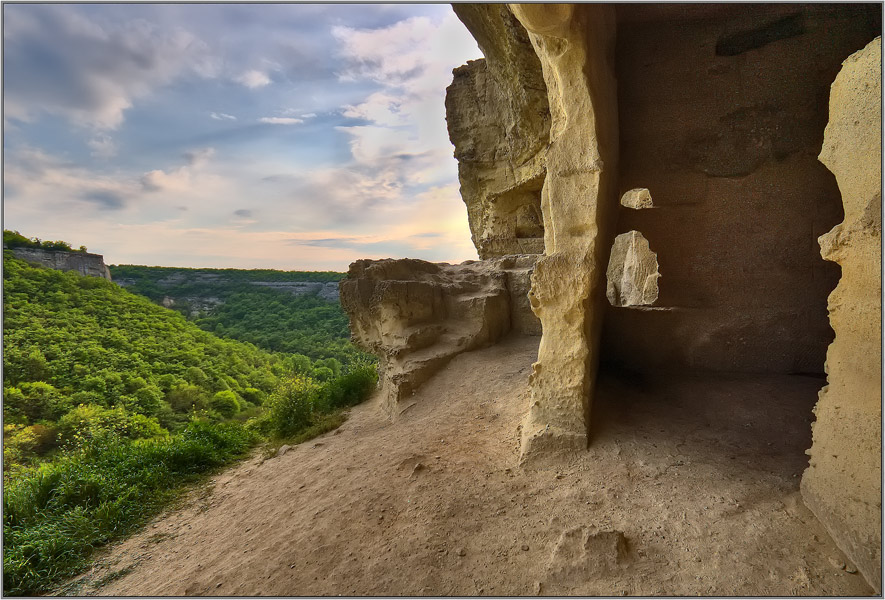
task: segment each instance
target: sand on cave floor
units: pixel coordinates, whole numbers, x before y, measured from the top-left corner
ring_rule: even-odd
[[[383,418],[374,400],[355,408],[342,428],[265,461],[258,455],[213,478],[213,487],[193,495],[188,506],[160,517],[135,536],[110,548],[89,572],[58,590],[64,594],[129,596],[138,595],[604,595],[873,595],[861,575],[840,568],[846,559],[800,499],[798,487],[810,440],[811,411],[822,379],[799,376],[657,376],[601,375],[593,413],[593,441],[588,451],[547,469],[527,470],[517,468],[519,420],[527,407],[527,382],[539,338],[513,337],[493,347],[460,355],[416,393],[393,424]]]

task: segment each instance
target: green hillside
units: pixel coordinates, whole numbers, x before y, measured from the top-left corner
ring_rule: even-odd
[[[30,265],[4,251],[4,393],[3,400],[4,428],[4,593],[15,595],[38,593],[87,566],[92,550],[137,528],[180,493],[183,485],[244,455],[249,448],[263,440],[299,440],[328,430],[344,421],[340,410],[364,400],[374,387],[377,378],[372,361],[312,361],[304,356],[272,352],[206,332],[176,313],[102,279]]]

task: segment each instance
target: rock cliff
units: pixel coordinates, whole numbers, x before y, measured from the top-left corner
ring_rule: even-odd
[[[73,252],[35,248],[18,247],[11,249],[16,258],[30,262],[37,263],[49,268],[66,271],[76,271],[86,276],[100,277],[111,281],[110,269],[105,265],[102,255],[82,252]]]
[[[485,57],[455,69],[453,82],[446,90],[446,106],[448,130],[458,164],[462,198],[467,206],[468,219],[474,244],[481,259],[512,254],[542,254],[544,230],[540,204],[541,189],[546,172],[545,159],[549,138],[550,116],[545,85],[539,60],[529,43],[527,32],[504,4],[454,4],[453,9],[475,37]]]

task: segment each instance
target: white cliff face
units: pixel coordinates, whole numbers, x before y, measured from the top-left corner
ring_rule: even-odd
[[[110,281],[111,277],[108,267],[104,263],[102,255],[82,252],[71,252],[55,250],[47,250],[36,248],[22,248],[11,249],[16,258],[30,262],[37,263],[49,268],[65,271],[76,271],[85,276],[101,277]]]

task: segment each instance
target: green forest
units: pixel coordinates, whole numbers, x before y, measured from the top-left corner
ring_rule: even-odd
[[[351,344],[348,318],[337,301],[326,300],[314,294],[294,295],[287,291],[257,286],[252,282],[338,282],[344,277],[344,273],[291,271],[219,269],[191,269],[126,265],[111,265],[110,270],[115,281],[126,283],[126,289],[160,303],[166,298],[216,298],[224,304],[192,316],[187,303],[179,302],[172,306],[203,329],[225,338],[248,342],[269,351],[303,355],[314,361],[333,359],[343,366],[370,358]]]
[[[28,264],[4,251],[4,495],[4,591],[14,595],[39,593],[85,567],[93,550],[138,528],[179,494],[183,485],[244,455],[253,445],[268,441],[299,440],[328,430],[343,422],[342,410],[367,398],[377,382],[374,359],[349,345],[346,319],[337,303],[255,288],[233,293],[216,314],[199,317],[196,322],[108,281]],[[304,333],[299,344],[269,335],[273,331],[293,329]]]

